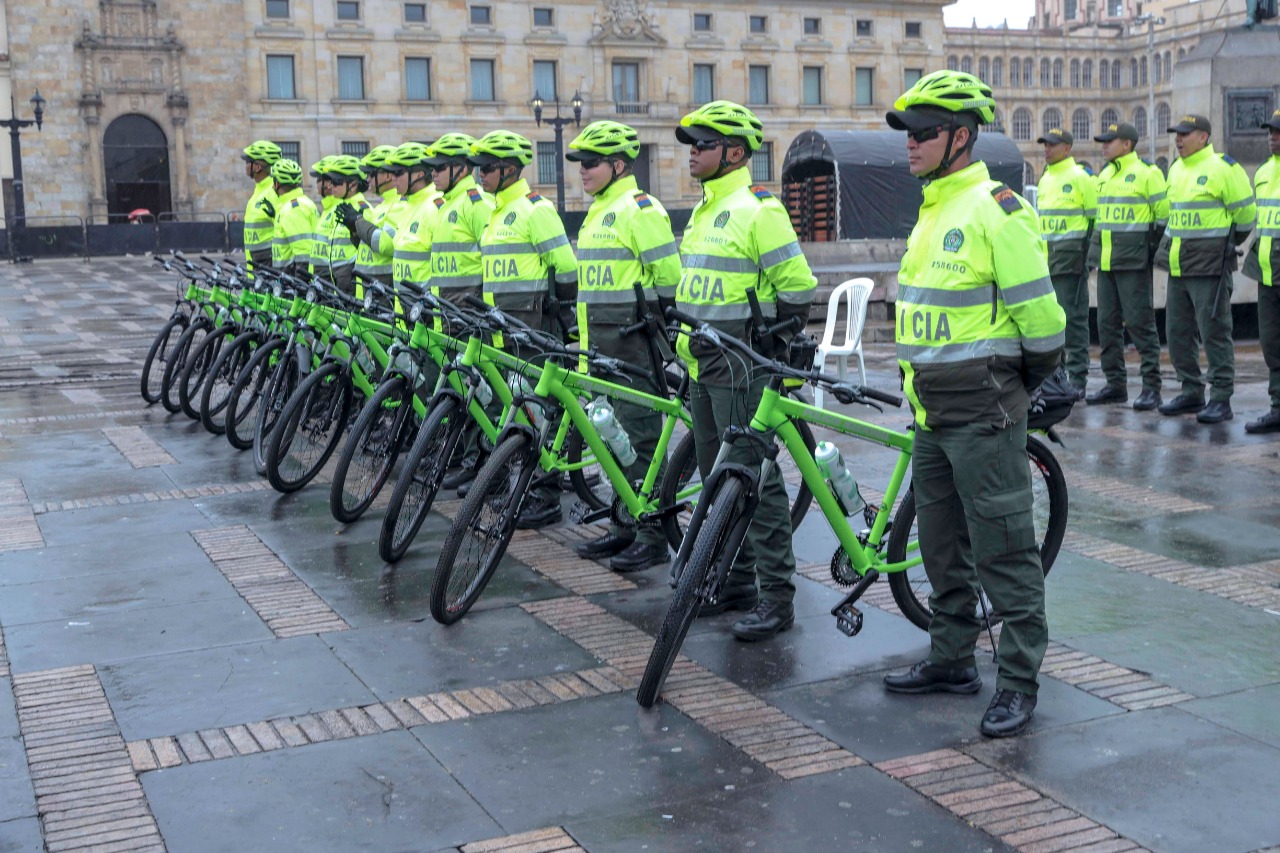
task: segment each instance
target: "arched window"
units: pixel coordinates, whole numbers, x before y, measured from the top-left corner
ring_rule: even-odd
[[[1166,80],[1171,81],[1173,76],[1172,59],[1172,55],[1170,51],[1165,51],[1163,55],[1163,67]]]
[[[1152,68],[1153,82],[1158,85],[1162,80],[1162,62],[1160,54],[1156,54],[1153,59],[1153,66]]]
[[[1049,88],[1051,84],[1051,66],[1050,62],[1047,58],[1040,61],[1040,84],[1041,88]]]
[[[947,68],[954,71],[959,69],[959,60],[957,56],[953,55],[948,57],[947,64]]]
[[[1001,133],[1005,133],[1005,128],[1002,114],[998,108],[994,112],[994,119],[991,128],[992,132]]]
[[[1003,59],[1000,57],[995,57],[992,63],[992,74],[990,84],[994,87],[1003,87]]]
[[[1139,66],[1140,85],[1148,85],[1148,61],[1145,56],[1140,59]]]
[[[960,70],[964,73],[972,74],[973,64],[972,57],[968,55],[961,58]]]
[[[979,58],[978,65],[978,77],[984,81],[989,83],[990,77],[990,62],[988,57],[984,56]]]
[[[1102,59],[1099,65],[1099,74],[1100,88],[1105,89],[1110,88],[1110,64],[1108,60]]]
[[[1057,127],[1062,127],[1062,111],[1056,107],[1049,107],[1041,118],[1041,123],[1040,127],[1041,133],[1047,133]]]
[[[1010,71],[1009,87],[1016,88],[1020,87],[1021,83],[1020,69],[1021,67],[1019,58],[1015,56],[1010,60],[1009,73]]]
[[[1171,124],[1171,109],[1168,103],[1162,102],[1157,105],[1156,114],[1155,133],[1164,133]]]
[[[1079,88],[1081,84],[1081,68],[1079,59],[1072,59],[1069,66],[1070,84],[1071,88]]]
[[[1092,59],[1086,59],[1083,64],[1082,71],[1082,88],[1088,89],[1092,87],[1093,77],[1093,63]]]
[[[1101,114],[1101,128],[1104,130],[1111,125],[1120,123],[1120,119],[1118,111],[1112,108],[1108,108]]]
[[[1139,139],[1145,139],[1148,133],[1147,114],[1145,107],[1138,106],[1133,113],[1133,123],[1138,132]]]
[[[1129,80],[1130,86],[1135,87],[1139,86],[1139,69],[1138,60],[1135,58],[1130,60],[1130,71]]]
[[[154,216],[171,210],[169,155],[167,140],[162,128],[150,118],[136,114],[126,114],[112,121],[103,135],[103,157],[109,214],[126,214],[138,208],[146,208]]]
[[[1062,88],[1063,84],[1063,59],[1056,59],[1053,61],[1052,84],[1054,88]]]
[[[1122,67],[1120,60],[1114,60],[1111,66],[1111,89],[1120,89],[1122,85],[1121,81]]]
[[[1032,134],[1032,114],[1030,110],[1024,107],[1019,107],[1014,111],[1012,119],[1012,138],[1016,141],[1030,141]]]
[[[1031,88],[1034,86],[1033,77],[1033,59],[1028,57],[1023,60],[1023,86],[1026,88]]]
[[[1091,115],[1088,109],[1084,108],[1079,108],[1074,111],[1072,115],[1072,126],[1071,131],[1074,138],[1083,141],[1092,137]]]
[[[1185,49],[1179,46],[1177,53],[1177,58],[1180,63],[1185,56]]]

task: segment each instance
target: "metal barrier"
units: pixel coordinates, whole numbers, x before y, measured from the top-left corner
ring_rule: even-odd
[[[131,214],[108,214],[88,217],[86,226],[87,250],[89,255],[149,254],[157,249],[157,225],[149,213],[151,221],[145,222]]]
[[[172,249],[191,251],[197,250],[225,252],[230,249],[226,214],[218,212],[182,214],[168,212],[158,215],[156,250],[165,251]]]
[[[5,254],[10,260],[78,256],[89,259],[85,220],[78,216],[35,216],[9,219],[5,229]]]

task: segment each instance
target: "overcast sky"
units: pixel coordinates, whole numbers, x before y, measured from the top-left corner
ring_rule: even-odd
[[[996,2],[989,0],[961,0],[944,8],[944,21],[947,26],[956,27],[969,26],[975,17],[979,26],[998,26],[1007,18],[1011,28],[1025,29],[1028,20],[1035,12],[1034,0],[1003,0]]]

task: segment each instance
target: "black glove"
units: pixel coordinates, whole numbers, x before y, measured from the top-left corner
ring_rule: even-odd
[[[360,217],[359,212],[349,203],[343,202],[336,206],[335,211],[336,215],[347,229],[354,235],[356,223]]]
[[[262,197],[255,205],[274,220],[276,216],[276,210],[271,202],[266,197]]]

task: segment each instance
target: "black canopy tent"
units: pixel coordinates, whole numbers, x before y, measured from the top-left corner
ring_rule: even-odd
[[[922,198],[920,181],[908,171],[904,133],[890,131],[867,131],[813,130],[803,132],[791,143],[783,162],[782,181],[787,201],[803,199],[802,185],[827,176],[835,176],[837,229],[835,239],[906,238],[915,222]],[[1022,193],[1024,160],[1016,145],[1002,133],[979,133],[975,155],[986,163],[993,179],[1002,181],[1017,192]],[[799,218],[798,212],[793,210],[793,220]]]

